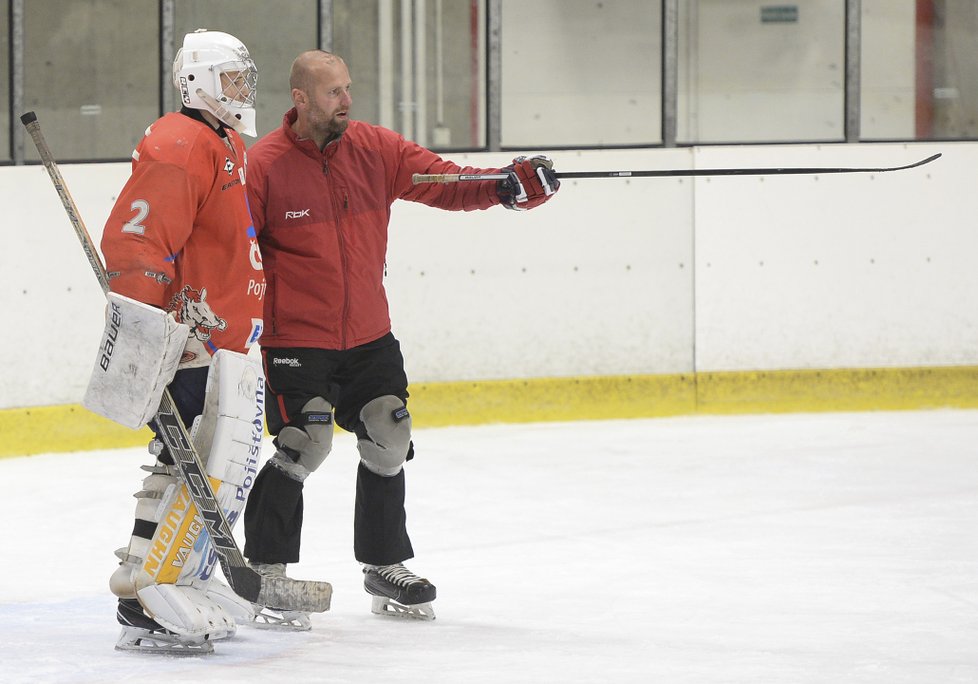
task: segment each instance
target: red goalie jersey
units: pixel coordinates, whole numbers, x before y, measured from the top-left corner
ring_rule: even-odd
[[[190,339],[182,362],[184,367],[204,365],[218,348],[245,353],[259,338],[262,328],[262,310],[265,282],[261,260],[245,192],[245,147],[235,131],[224,128],[217,130],[201,119],[195,109],[181,112],[167,114],[151,126],[133,154],[132,175],[121,192],[106,223],[101,244],[112,291],[174,313],[177,320],[191,326]]]

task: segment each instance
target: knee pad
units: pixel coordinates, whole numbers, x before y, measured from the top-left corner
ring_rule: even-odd
[[[368,402],[361,411],[360,416],[362,427],[356,431],[359,438],[357,445],[363,464],[374,473],[386,477],[394,476],[400,471],[407,457],[411,442],[411,417],[403,401],[393,395],[386,395]]]
[[[332,405],[322,397],[314,397],[303,406],[301,416],[281,429],[275,441],[277,449],[270,462],[290,478],[301,482],[320,466],[331,451],[333,435]]]

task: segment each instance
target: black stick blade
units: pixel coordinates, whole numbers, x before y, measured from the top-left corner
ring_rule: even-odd
[[[897,167],[891,170],[899,170],[913,168],[925,165],[930,163],[941,157],[943,153],[937,153],[933,155],[917,162],[903,167]]]

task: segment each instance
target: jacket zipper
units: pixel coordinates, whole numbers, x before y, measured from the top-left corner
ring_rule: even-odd
[[[337,204],[335,193],[330,193],[334,207],[334,214],[336,218],[336,230],[340,254],[343,285],[343,306],[341,314],[341,349],[347,349],[348,327],[348,321],[350,305],[350,292],[349,261],[343,229],[345,211],[340,210]],[[348,198],[343,190],[343,210],[348,207]]]
[[[343,219],[349,203],[347,194],[344,189],[340,189],[343,200],[342,213],[337,206],[337,198],[335,193],[329,192],[336,222],[336,231],[340,255],[343,286],[343,306],[341,314],[340,347],[345,350],[347,346],[348,319],[350,304],[349,263],[343,230]],[[329,168],[324,149],[322,172],[327,178],[327,183],[329,186]]]

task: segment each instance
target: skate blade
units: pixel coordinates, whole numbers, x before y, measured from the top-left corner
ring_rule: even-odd
[[[209,640],[205,639],[190,641],[178,636],[158,633],[151,633],[146,630],[131,631],[124,628],[115,647],[118,651],[148,653],[158,655],[182,657],[190,657],[210,654],[214,652],[213,646]]]
[[[403,605],[387,597],[379,596],[373,596],[371,610],[375,614],[410,619],[426,621],[430,621],[435,619],[435,614],[431,602],[411,605]]]
[[[307,631],[311,629],[311,620],[308,613],[296,611],[277,611],[267,608],[263,608],[255,613],[251,626],[258,629],[289,631]]]

